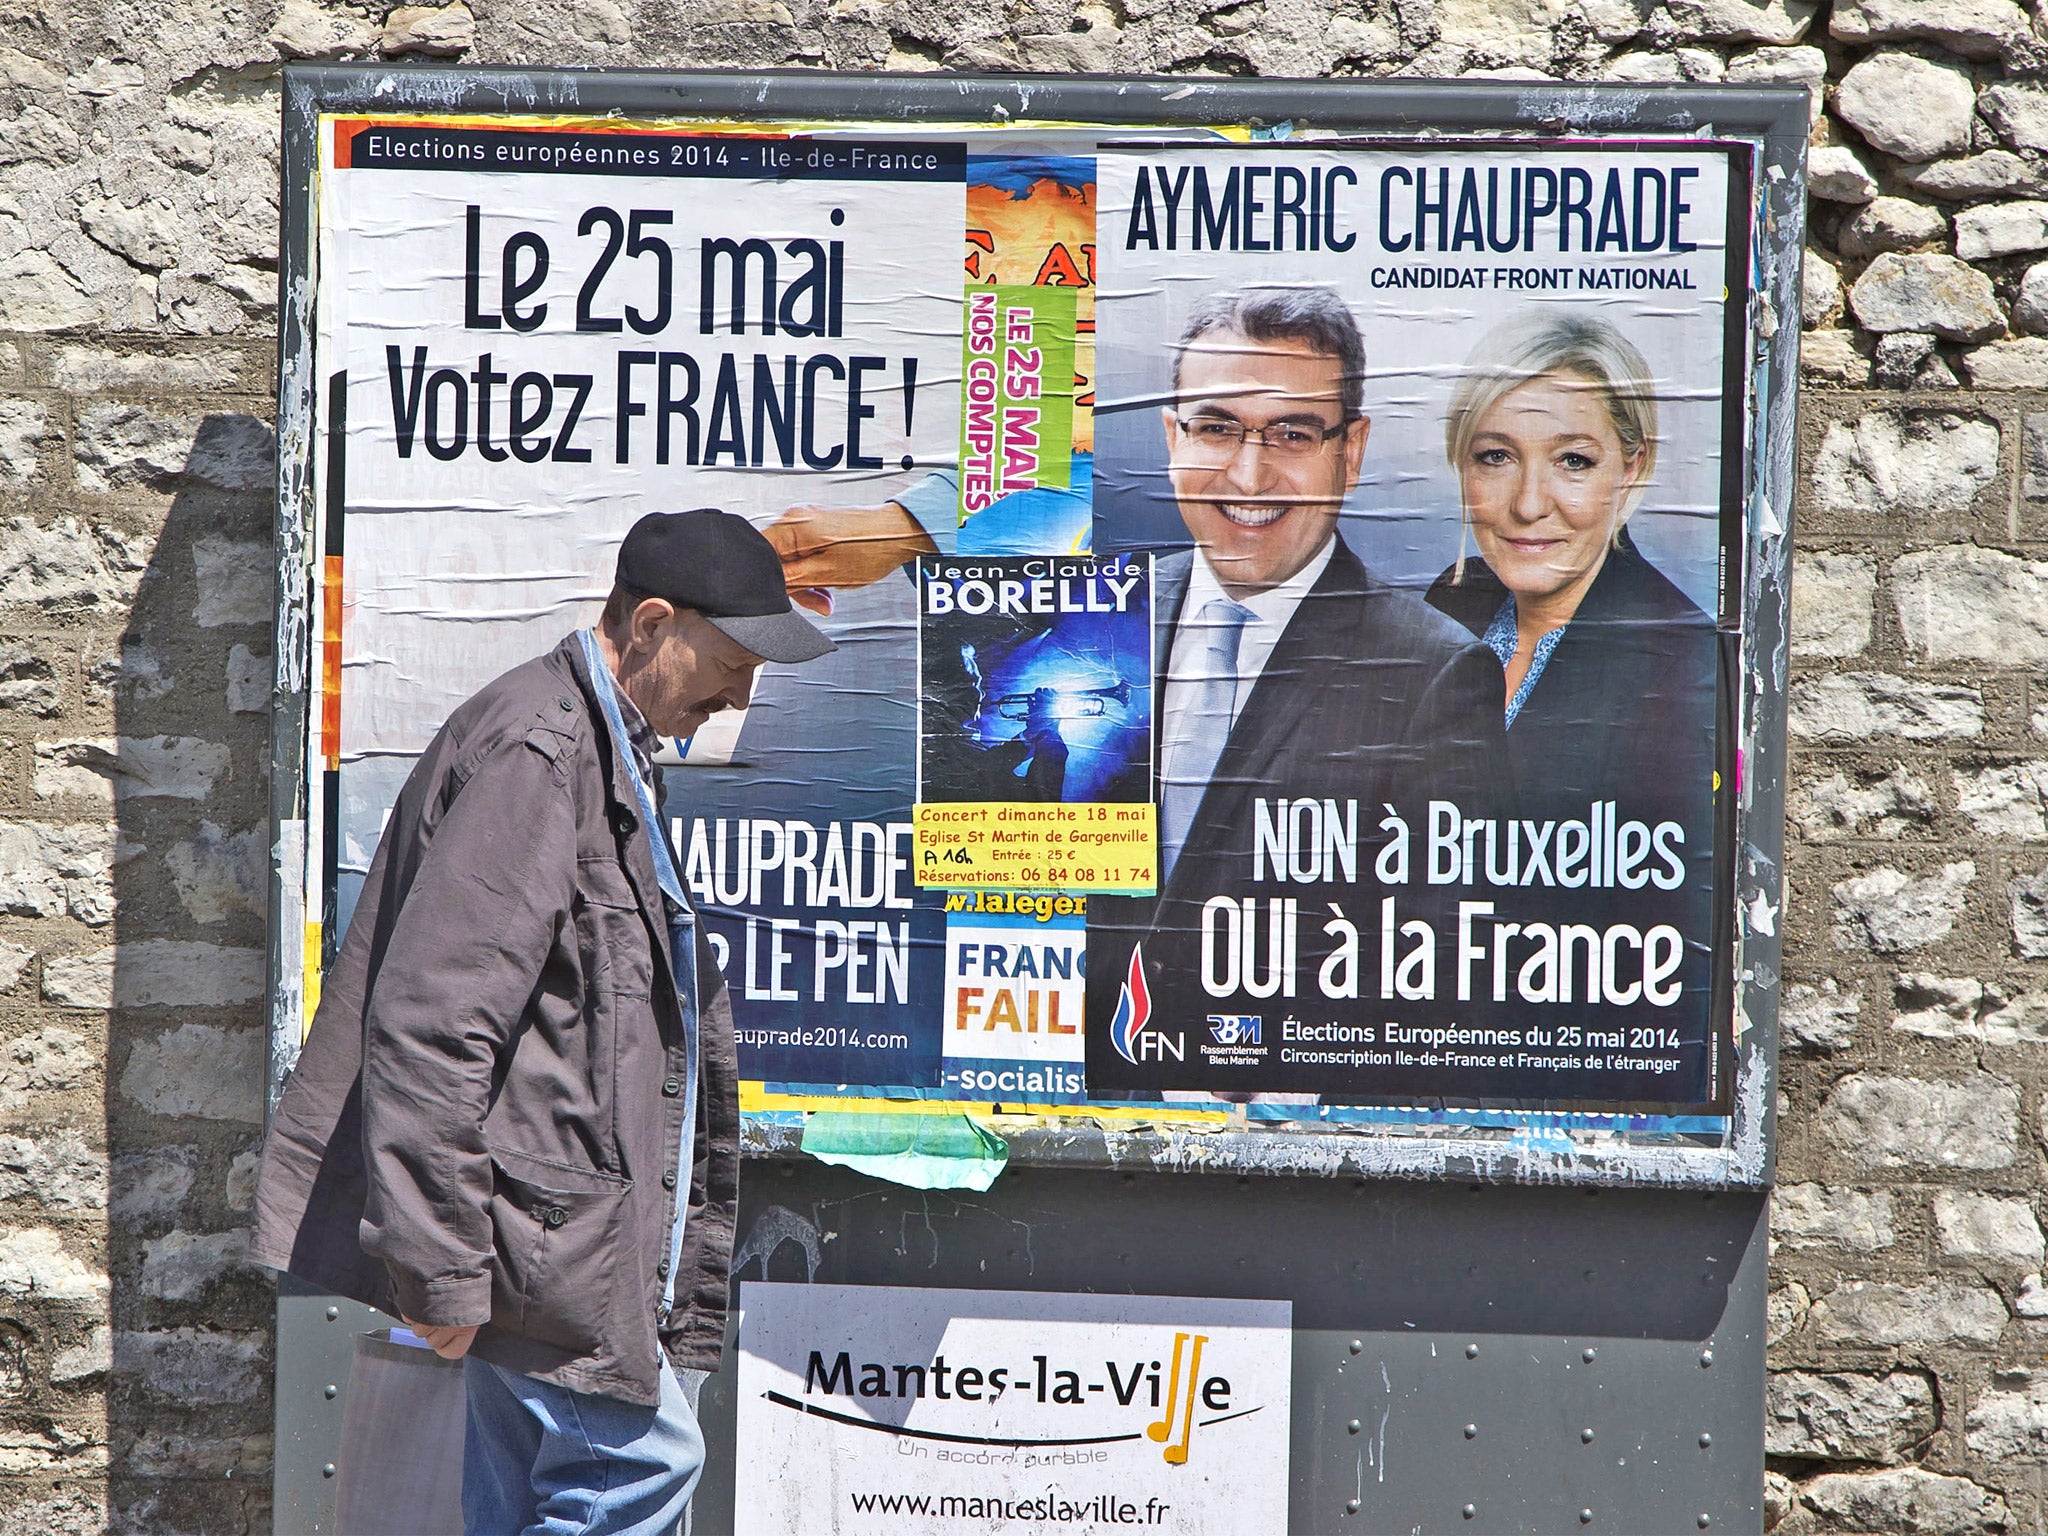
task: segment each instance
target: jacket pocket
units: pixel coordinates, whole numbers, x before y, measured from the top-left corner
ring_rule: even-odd
[[[489,1209],[493,1223],[492,1322],[524,1338],[584,1355],[599,1353],[605,1339],[626,1191],[625,1183],[593,1170],[577,1170],[507,1150],[491,1153],[495,1181]]]
[[[586,974],[599,993],[626,998],[648,997],[655,971],[648,926],[632,891],[616,868],[585,859],[579,863],[577,900],[572,911]]]

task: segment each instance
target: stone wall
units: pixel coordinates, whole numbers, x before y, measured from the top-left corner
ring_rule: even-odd
[[[261,1014],[278,65],[283,58],[417,55],[483,62],[1802,82],[1815,93],[1797,586],[1783,1132],[1772,1317],[1771,1504],[1781,1532],[2040,1529],[2048,1445],[2048,1371],[2035,1368],[2048,1311],[2040,1210],[2048,1113],[2048,504],[2048,23],[1997,0],[1023,0],[1001,7],[950,0],[544,0],[382,11],[341,4],[0,0],[0,1529],[224,1532],[268,1528],[270,1289],[239,1265],[260,1112]]]

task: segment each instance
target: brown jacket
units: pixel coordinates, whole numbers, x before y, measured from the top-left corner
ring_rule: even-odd
[[[659,1320],[678,1162],[685,1052],[666,944],[662,897],[620,743],[611,740],[574,636],[465,701],[425,750],[395,804],[305,1043],[269,1130],[257,1191],[254,1260],[424,1325],[484,1324],[472,1348],[481,1359],[573,1389],[650,1405],[658,1401],[659,1344],[678,1367],[714,1368],[722,1350],[738,1178],[736,1056],[729,1004],[721,987],[702,1010],[700,1090],[688,1218],[673,1316]],[[700,931],[698,975],[707,994],[717,978]]]

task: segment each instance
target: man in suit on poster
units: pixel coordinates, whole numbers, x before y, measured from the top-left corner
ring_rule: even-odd
[[[1156,1086],[1156,1079],[1113,1051],[1110,1037],[1134,948],[1141,945],[1153,1009],[1185,1026],[1229,1005],[1200,988],[1202,907],[1214,895],[1304,895],[1315,918],[1299,936],[1313,977],[1326,901],[1336,898],[1372,946],[1379,889],[1259,884],[1252,877],[1257,801],[1308,798],[1358,806],[1360,887],[1369,885],[1383,803],[1396,800],[1413,824],[1427,799],[1470,796],[1485,749],[1500,736],[1500,662],[1467,631],[1370,572],[1337,534],[1341,506],[1358,485],[1372,425],[1364,409],[1365,346],[1348,305],[1328,287],[1269,287],[1212,293],[1191,309],[1175,348],[1171,404],[1160,411],[1166,446],[1165,482],[1195,547],[1157,561],[1153,598],[1161,888],[1154,898],[1089,897],[1088,1054],[1091,1091]],[[797,508],[768,530],[800,602],[825,609],[817,590],[865,587],[950,536],[956,482],[939,472],[879,508]],[[1419,873],[1403,895],[1403,912],[1431,916]]]
[[[1300,938],[1311,953],[1332,884],[1294,891],[1253,881],[1257,801],[1308,798],[1359,807],[1359,880],[1369,882],[1382,803],[1399,800],[1412,821],[1426,795],[1453,798],[1467,788],[1482,736],[1499,730],[1499,665],[1491,653],[1420,600],[1377,579],[1338,536],[1339,509],[1358,484],[1372,425],[1364,410],[1365,347],[1348,305],[1327,287],[1273,287],[1214,293],[1192,308],[1176,346],[1171,403],[1160,411],[1167,451],[1166,480],[1195,548],[1158,561],[1154,599],[1158,706],[1160,890],[1154,898],[1091,897],[1089,908],[1089,1069],[1091,1086],[1141,1083],[1107,1038],[1139,944],[1151,1004],[1188,1026],[1222,1003],[1201,990],[1203,904],[1215,896],[1303,894],[1316,904]],[[1362,899],[1345,903],[1349,917],[1369,938],[1378,916]]]

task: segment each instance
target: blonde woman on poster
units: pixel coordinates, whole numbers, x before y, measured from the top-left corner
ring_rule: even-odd
[[[1626,525],[1651,486],[1658,459],[1658,414],[1654,380],[1640,352],[1612,324],[1581,309],[1519,317],[1490,333],[1475,351],[1453,395],[1445,424],[1447,458],[1459,479],[1465,534],[1476,550],[1445,571],[1429,592],[1429,601],[1482,639],[1502,661],[1507,750],[1520,789],[1541,785],[1568,797],[1634,795],[1658,785],[1705,784],[1712,771],[1714,636],[1710,619],[1635,547]]]

